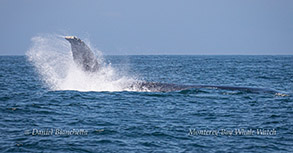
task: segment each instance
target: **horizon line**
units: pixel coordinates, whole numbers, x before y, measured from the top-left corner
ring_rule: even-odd
[[[292,56],[293,54],[103,54],[103,56]],[[1,55],[0,53],[0,56],[27,56],[24,54],[14,54],[8,55],[10,54],[5,54]]]

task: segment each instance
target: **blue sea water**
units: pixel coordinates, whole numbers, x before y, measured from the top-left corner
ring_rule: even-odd
[[[71,72],[63,69],[59,70],[47,65],[39,66],[27,56],[0,56],[0,152],[152,152],[289,152],[293,151],[293,56],[105,56],[104,61],[110,68],[105,73],[112,72],[107,77],[115,75],[115,79],[105,80],[86,78],[81,74]],[[239,86],[273,89],[280,93],[253,92],[232,90],[234,91],[207,88],[168,92],[150,92],[128,91],[121,90],[115,86],[108,88],[112,82],[128,82],[129,78],[133,78],[148,81],[181,84],[197,84]],[[57,67],[65,64],[54,62]],[[73,77],[66,77],[69,73],[73,73]],[[50,58],[44,62],[55,60]],[[87,83],[94,85],[90,87]]]

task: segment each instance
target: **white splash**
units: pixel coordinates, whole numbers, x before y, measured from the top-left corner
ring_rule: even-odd
[[[32,38],[33,45],[27,52],[26,54],[28,58],[33,64],[43,80],[49,89],[54,90],[66,90],[89,91],[114,91],[133,90],[127,88],[128,86],[136,81],[134,78],[127,76],[119,76],[116,72],[114,68],[113,69],[109,63],[108,65],[104,63],[103,57],[101,52],[95,49],[90,46],[91,50],[95,52],[101,64],[101,67],[99,71],[95,73],[91,73],[83,71],[77,66],[73,60],[72,56],[70,43],[65,40],[64,36],[56,35],[48,35],[44,36],[37,36]]]

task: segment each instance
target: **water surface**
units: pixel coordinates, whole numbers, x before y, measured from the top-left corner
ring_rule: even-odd
[[[53,74],[49,67],[40,69],[25,56],[0,56],[0,152],[7,152],[101,152],[146,152],[150,151],[167,152],[257,152],[289,152],[293,150],[293,60],[293,56],[105,56],[104,59],[110,74],[102,80],[84,78],[82,74],[75,73],[75,77],[67,77],[70,71],[64,70]],[[194,89],[170,92],[148,92],[126,91],[121,90],[115,85],[131,80],[135,79],[158,82],[182,84],[200,84],[257,87],[278,90],[282,94],[262,93],[209,89]],[[51,75],[46,75],[39,70],[47,70]],[[73,85],[75,79],[84,81]],[[255,133],[267,129],[268,133]],[[235,132],[238,130],[247,132],[242,134]],[[69,131],[69,133],[61,133],[60,131]],[[116,82],[111,87],[111,81]],[[42,129],[48,133],[41,133]],[[109,76],[114,77],[107,80]],[[228,131],[232,131],[231,136]],[[254,133],[250,134],[250,130]]]

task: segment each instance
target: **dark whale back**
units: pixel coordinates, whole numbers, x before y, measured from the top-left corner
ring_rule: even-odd
[[[131,86],[131,88],[133,88],[137,89],[141,91],[160,92],[166,92],[177,91],[193,89],[208,88],[213,89],[230,90],[234,90],[247,92],[258,93],[270,93],[275,94],[279,92],[271,89],[261,88],[243,87],[227,86],[209,85],[186,85],[170,84],[166,83],[150,82],[139,82],[134,85]]]

